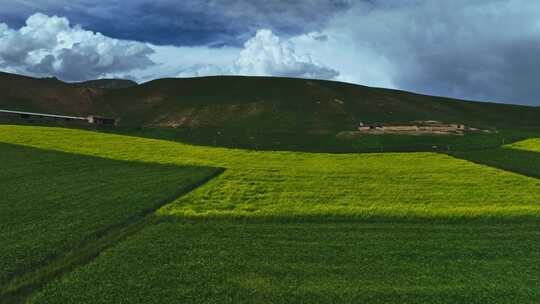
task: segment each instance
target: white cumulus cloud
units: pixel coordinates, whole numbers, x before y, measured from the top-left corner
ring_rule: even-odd
[[[310,78],[323,79],[336,79],[339,75],[338,71],[313,60],[309,52],[298,52],[297,46],[292,39],[281,39],[270,30],[260,29],[254,36],[247,40],[242,48],[195,48],[155,47],[156,51],[155,59],[165,67],[170,66],[169,62],[183,63],[177,66],[176,77],[191,77],[217,75],[273,76]],[[313,39],[323,41],[322,36],[313,35]],[[165,73],[168,67],[161,72],[153,73],[153,76]],[[190,58],[192,62],[187,62],[186,58]],[[201,54],[201,56],[193,56],[193,54]]]
[[[282,39],[270,30],[262,29],[244,43],[244,47],[229,47],[215,48],[203,46],[192,47],[158,46],[146,43],[116,39],[86,30],[78,25],[71,25],[67,18],[36,13],[26,20],[26,25],[18,29],[13,29],[0,22],[0,70],[35,76],[54,76],[67,81],[76,81],[107,77],[129,77],[141,81],[164,77],[190,77],[218,75],[275,76],[326,79],[338,79],[339,72],[313,59],[308,50],[300,49],[293,38]],[[326,42],[326,37],[321,35],[310,35],[312,40],[322,44]]]
[[[308,53],[300,54],[296,52],[294,44],[290,41],[281,39],[269,30],[259,30],[254,37],[248,40],[235,63],[234,67],[238,74],[246,75],[269,76],[304,77],[304,78],[335,79],[340,73],[335,70],[314,62]]]
[[[76,81],[102,77],[149,67],[155,63],[149,57],[154,51],[150,46],[144,43],[114,39],[101,34],[85,30],[78,26],[72,26],[67,18],[52,16],[36,13],[28,18],[25,26],[17,30],[9,28],[6,24],[0,23],[0,68],[9,71],[38,76],[48,76],[53,75],[67,81]]]

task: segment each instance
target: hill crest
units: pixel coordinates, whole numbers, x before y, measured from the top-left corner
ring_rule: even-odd
[[[71,84],[54,79],[40,79],[0,72],[0,108],[71,115],[82,115],[95,114],[120,118],[120,125],[134,127],[246,129],[256,132],[331,133],[356,129],[359,123],[399,123],[422,120],[435,120],[450,123],[461,123],[477,127],[527,129],[540,127],[540,108],[516,105],[466,101],[418,94],[403,91],[369,87],[332,81],[273,77],[215,76],[192,78],[167,78],[150,81],[139,85],[127,80],[100,80]]]

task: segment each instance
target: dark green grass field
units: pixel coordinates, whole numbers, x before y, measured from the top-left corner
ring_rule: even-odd
[[[0,285],[6,284],[8,280],[33,270],[53,259],[75,249],[83,243],[97,237],[113,227],[122,225],[139,217],[174,199],[192,185],[212,174],[215,169],[189,166],[178,166],[125,162],[10,145],[1,143],[0,148],[0,162],[2,166],[0,173],[0,244]]]
[[[271,151],[327,152],[332,153],[379,152],[438,152],[482,150],[499,147],[504,144],[519,141],[531,137],[540,136],[540,131],[505,130],[494,133],[468,133],[464,136],[430,135],[415,136],[411,135],[366,135],[356,138],[341,138],[334,133],[322,134],[315,134],[288,132],[270,132],[252,131],[248,128],[232,129],[227,130],[212,128],[191,129],[187,128],[169,129],[147,128],[97,128],[103,132],[111,132],[142,137],[167,140],[196,145]]]
[[[540,151],[538,152],[522,149],[514,148],[513,144],[508,146],[495,149],[471,151],[466,152],[462,151],[457,151],[449,152],[449,155],[468,160],[472,162],[519,173],[528,176],[540,178]]]
[[[481,224],[377,223],[336,224],[253,224],[164,222],[148,228],[105,253],[92,263],[48,286],[29,303],[403,303],[538,303],[540,296],[539,274],[540,270],[540,231],[536,224],[513,224],[503,225]]]
[[[226,168],[224,173],[157,210],[144,228],[105,250],[94,260],[32,292],[27,302],[36,303],[161,303],[172,302],[195,303],[540,303],[540,246],[540,181],[535,174],[536,154],[540,152],[540,141],[532,139],[510,145],[483,156],[473,151],[458,155],[439,153],[358,153],[342,154],[260,151],[197,146],[171,141],[60,128],[0,125],[0,148],[39,151],[77,158],[107,161],[113,164],[179,170],[196,166]],[[155,175],[144,174],[126,182],[132,184],[127,197],[131,200],[140,194],[144,180],[161,175],[155,168]],[[43,181],[48,172],[32,175],[28,172],[21,177]],[[65,183],[77,190],[80,186],[75,177]],[[46,193],[46,183],[40,183],[33,191]],[[160,194],[167,185],[149,183]],[[530,154],[527,162],[520,162],[522,151]],[[71,223],[73,218],[60,218],[58,223]],[[44,195],[34,201],[48,205]],[[81,215],[96,212],[96,208],[82,211]],[[15,226],[23,240],[28,236]],[[128,175],[141,175],[133,169]],[[41,209],[35,216],[44,215]]]

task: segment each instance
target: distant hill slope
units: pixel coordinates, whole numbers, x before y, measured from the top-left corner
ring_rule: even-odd
[[[178,127],[216,127],[247,128],[265,131],[293,131],[322,132],[355,129],[360,121],[369,123],[400,122],[419,120],[438,120],[448,122],[460,122],[481,127],[509,127],[514,128],[540,126],[540,108],[501,104],[473,102],[421,95],[402,91],[374,88],[338,82],[284,78],[221,76],[183,79],[162,79],[153,81],[131,88],[106,92],[103,99],[103,108],[107,107],[113,111],[107,114],[122,116],[125,124]]]
[[[120,80],[115,90],[109,89],[100,80],[73,85],[52,79],[37,79],[10,74],[0,73],[0,108],[28,110],[77,115],[94,114],[119,117],[121,125],[128,126],[241,129],[257,132],[295,132],[321,134],[355,129],[360,122],[373,123],[406,122],[416,120],[437,120],[445,122],[461,122],[472,126],[523,129],[540,128],[540,108],[513,105],[464,101],[330,81],[267,77],[222,76],[178,79],[161,79],[134,86]]]
[[[78,115],[91,113],[97,110],[93,103],[103,97],[103,90],[85,87],[79,87],[68,84],[53,78],[44,78],[40,79],[0,72],[0,109],[16,110],[42,112],[57,114]]]
[[[83,81],[85,82],[69,83],[72,85],[83,87],[93,88],[100,89],[118,89],[131,87],[139,85],[137,83],[131,80],[121,79],[96,79],[98,80]]]

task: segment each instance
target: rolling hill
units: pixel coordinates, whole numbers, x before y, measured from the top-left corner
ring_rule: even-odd
[[[128,80],[107,79],[78,83],[65,83],[53,78],[39,79],[4,73],[0,73],[0,109],[29,111],[81,116],[93,114],[118,118],[118,127],[136,131],[137,135],[164,138],[198,144],[276,150],[343,151],[399,151],[443,149],[451,150],[464,148],[495,147],[508,142],[524,139],[540,132],[540,107],[467,101],[422,95],[408,92],[329,81],[271,77],[216,76],[210,77],[171,79],[159,79],[138,85]],[[343,140],[338,133],[356,130],[360,123],[405,123],[417,120],[433,120],[449,123],[461,123],[477,128],[495,130],[502,135],[473,135],[462,138],[434,136],[367,136]]]
[[[127,80],[99,80],[72,84],[49,78],[39,79],[0,72],[0,108],[39,111],[72,115],[94,114],[119,117],[121,126],[135,126],[189,128],[248,128],[255,131],[323,133],[355,129],[359,122],[376,123],[391,123],[418,120],[437,120],[447,122],[459,122],[479,127],[522,128],[526,129],[540,127],[540,108],[503,104],[474,102],[429,96],[394,90],[375,88],[330,81],[269,77],[222,76],[174,79],[160,79],[137,85]]]
[[[111,105],[110,115],[122,115],[126,124],[174,127],[209,127],[250,128],[262,131],[287,132],[294,131],[318,133],[355,129],[360,121],[370,123],[383,122],[387,123],[417,120],[436,120],[450,122],[460,122],[481,127],[521,127],[540,126],[538,119],[540,109],[527,107],[462,101],[421,95],[399,91],[367,87],[337,82],[285,78],[243,77],[229,76],[185,79],[163,79],[150,82],[130,89],[106,92],[103,107]]]
[[[71,83],[71,85],[99,89],[116,89],[132,87],[138,85],[137,83],[131,80],[121,79],[99,79],[95,80],[92,80],[75,83]]]
[[[102,98],[104,91],[87,87],[81,87],[75,86],[62,82],[55,78],[44,78],[40,79],[0,72],[0,108],[10,110],[16,110],[69,115],[76,114],[89,113],[95,111],[95,107],[93,104],[96,100]]]

